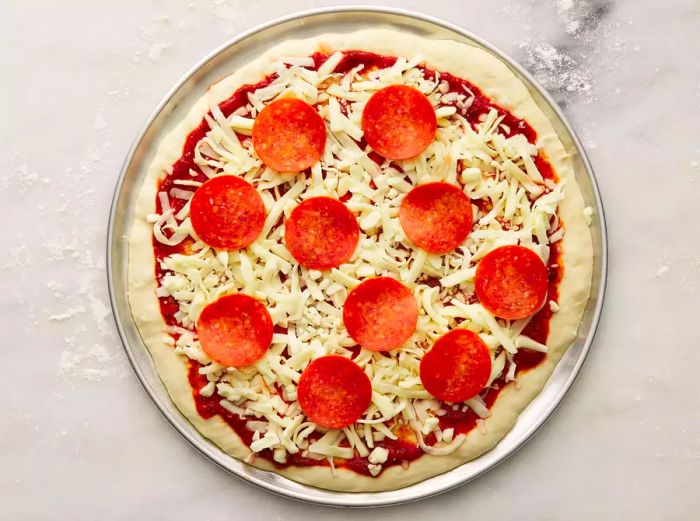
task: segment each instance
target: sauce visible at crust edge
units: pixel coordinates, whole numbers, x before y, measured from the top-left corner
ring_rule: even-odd
[[[440,73],[440,79],[448,82],[452,91],[464,92],[465,87],[474,94],[475,98],[466,115],[467,120],[473,124],[477,123],[480,116],[493,108],[504,116],[503,123],[509,131],[504,135],[524,134],[530,143],[535,143],[537,135],[534,129],[526,122],[517,118],[482,94],[480,90],[469,82],[446,73]],[[199,390],[207,384],[208,380],[197,372],[201,365],[188,359],[188,375],[197,411],[202,418],[208,419],[218,415],[234,430],[246,446],[251,446],[253,432],[246,427],[247,421],[223,408],[218,396],[206,397],[200,395]],[[548,265],[549,281],[548,297],[542,309],[530,320],[523,333],[539,343],[546,343],[552,313],[548,301],[558,301],[558,289],[563,273],[559,243],[552,246]],[[175,179],[186,179],[204,182],[207,178],[199,169],[194,161],[195,146],[205,135],[209,128],[203,118],[201,122],[187,137],[180,159],[173,164],[170,173],[159,182],[158,191],[169,191]],[[405,465],[425,454],[415,442],[384,439],[374,445],[386,448],[389,454],[387,461],[383,465],[383,469],[395,465]],[[346,72],[363,63],[366,69],[390,67],[397,59],[362,51],[346,51],[345,55],[336,68],[336,72]],[[465,412],[446,406],[447,413],[440,418],[440,429],[454,428],[455,434],[468,433],[476,427],[479,418],[470,408]],[[226,117],[247,102],[247,94],[271,83],[277,76],[273,75],[256,84],[243,86],[218,106]],[[160,267],[160,261],[169,254],[186,253],[191,242],[185,241],[173,247],[159,243],[152,238],[156,260],[154,273],[159,284],[166,271]],[[300,453],[289,455],[286,464],[274,462],[272,450],[267,449],[255,455],[269,461],[278,468],[292,465],[311,466],[329,466],[328,461],[305,458]],[[515,356],[518,375],[539,365],[546,357],[545,353],[520,349]],[[334,465],[350,469],[360,474],[370,476],[367,458],[355,457],[349,460],[335,460]],[[177,303],[171,297],[159,298],[161,313],[167,325],[177,325],[174,315],[178,308]],[[502,376],[487,390],[480,394],[488,408],[492,407],[501,391],[508,384]],[[544,178],[556,180],[557,176],[548,160],[540,153],[534,160]],[[319,53],[312,54],[317,70],[330,55]],[[176,212],[184,206],[185,200],[170,198],[170,203]],[[435,437],[431,434],[424,439],[427,444],[435,444]],[[425,77],[434,78],[435,72],[424,68]],[[161,211],[160,201],[156,198],[156,211]]]

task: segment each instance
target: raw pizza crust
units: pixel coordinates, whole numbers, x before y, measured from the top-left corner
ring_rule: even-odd
[[[274,47],[246,66],[210,87],[206,95],[195,104],[182,122],[164,138],[148,170],[138,198],[129,237],[129,259],[128,274],[131,311],[143,339],[152,356],[159,374],[176,406],[201,433],[231,456],[242,459],[252,452],[218,415],[205,421],[197,412],[187,374],[187,361],[175,354],[168,339],[155,291],[154,258],[151,227],[145,217],[154,212],[158,182],[164,175],[164,170],[179,159],[187,136],[201,121],[212,102],[220,103],[241,86],[258,82],[271,73],[273,59],[285,56],[308,56],[318,51],[329,53],[339,50],[364,50],[380,54],[410,58],[419,54],[427,67],[467,79],[493,100],[530,124],[538,134],[538,142],[561,180],[566,182],[565,199],[560,203],[559,211],[566,229],[563,245],[564,274],[559,287],[559,312],[552,316],[548,341],[548,355],[539,366],[518,376],[518,390],[511,384],[501,391],[484,424],[486,433],[473,429],[459,449],[449,456],[424,455],[411,463],[408,469],[397,466],[388,467],[377,477],[368,477],[346,469],[336,469],[332,476],[329,467],[295,467],[277,468],[264,458],[255,458],[253,465],[285,476],[295,481],[322,488],[343,491],[380,491],[401,488],[443,473],[479,456],[494,447],[513,426],[518,416],[541,390],[561,357],[575,337],[589,296],[592,276],[592,240],[584,215],[584,202],[574,176],[571,160],[547,118],[538,107],[525,86],[499,59],[483,50],[450,40],[431,40],[389,29],[359,31],[347,34],[328,34],[304,40],[288,41]]]

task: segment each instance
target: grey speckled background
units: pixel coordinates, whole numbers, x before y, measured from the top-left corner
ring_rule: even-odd
[[[232,478],[196,454],[162,418],[139,385],[123,355],[108,310],[103,254],[108,207],[122,159],[146,116],[169,87],[202,55],[242,30],[281,14],[337,2],[261,0],[199,2],[154,0],[110,2],[5,0],[0,7],[0,191],[3,197],[0,236],[0,310],[3,378],[0,405],[0,519],[326,520],[331,519],[449,519],[697,520],[700,480],[699,296],[700,286],[700,147],[697,128],[700,114],[700,5],[691,1],[479,1],[411,0],[384,2],[451,20],[479,34],[521,61],[553,93],[580,134],[598,174],[609,221],[611,259],[608,298],[599,334],[591,355],[565,404],[523,450],[485,477],[441,497],[413,505],[368,512],[330,510],[274,497]]]

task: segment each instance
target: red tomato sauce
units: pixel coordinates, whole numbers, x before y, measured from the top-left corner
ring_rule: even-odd
[[[439,73],[440,79],[449,82],[451,92],[471,92],[475,98],[466,113],[466,119],[474,126],[493,108],[503,117],[501,132],[508,137],[521,133],[534,144],[538,136],[532,127],[492,101],[470,82],[446,73]],[[198,392],[209,382],[206,377],[199,374],[200,364],[189,359],[189,380],[198,413],[205,420],[219,415],[249,447],[253,440],[253,431],[247,428],[247,420],[227,410],[220,405],[221,398],[217,395],[205,397]],[[197,143],[204,137],[210,128],[203,118],[201,124],[190,133],[184,144],[181,157],[172,165],[171,170],[159,183],[158,191],[169,192],[176,180],[191,180],[203,182],[207,179],[194,161],[194,154]],[[558,289],[563,273],[559,243],[552,245],[548,267],[549,277],[549,291],[547,303],[530,321],[523,333],[538,342],[546,343],[552,313],[548,304],[550,300],[558,301]],[[405,465],[421,456],[423,452],[411,436],[401,436],[398,440],[385,439],[374,444],[387,449],[389,456],[382,468],[396,465]],[[335,72],[347,72],[359,65],[364,65],[364,70],[390,67],[397,59],[361,51],[346,51]],[[455,434],[467,433],[477,426],[478,417],[470,408],[465,412],[445,406],[447,413],[440,418],[440,427],[444,429],[450,427],[455,429]],[[272,75],[257,84],[243,86],[218,106],[226,117],[248,103],[248,94],[271,83],[277,76]],[[159,285],[166,272],[159,264],[163,258],[176,253],[189,253],[192,240],[186,240],[175,246],[162,245],[153,238],[153,246],[156,260],[155,275]],[[301,452],[288,456],[285,465],[274,462],[272,450],[268,449],[256,454],[279,467],[292,465],[311,466],[329,466],[327,459],[318,460],[304,457]],[[518,374],[537,366],[547,354],[521,349],[515,356]],[[166,323],[172,326],[178,325],[175,316],[179,304],[171,297],[159,297],[161,313]],[[369,475],[367,458],[356,456],[349,460],[335,460],[333,464],[350,469],[360,474]],[[507,384],[502,376],[480,395],[490,409],[500,392]],[[534,161],[544,178],[556,180],[557,176],[548,160],[541,153]],[[328,58],[328,54],[316,53],[312,56],[317,70]],[[176,213],[185,205],[186,201],[169,196],[169,201]],[[437,72],[423,68],[425,78],[434,79]],[[435,444],[435,437],[431,434],[424,439],[427,444]],[[371,158],[381,165],[385,161],[374,153]],[[162,209],[160,201],[156,198],[156,210],[159,214]],[[314,432],[308,441],[316,440],[320,435]]]

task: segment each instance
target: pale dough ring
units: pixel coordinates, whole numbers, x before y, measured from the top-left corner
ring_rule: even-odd
[[[559,287],[559,312],[552,316],[548,341],[548,355],[540,365],[518,377],[519,389],[509,386],[501,392],[485,422],[486,435],[473,428],[458,451],[447,457],[424,455],[411,463],[408,471],[400,466],[387,467],[376,479],[338,468],[331,479],[328,467],[287,467],[279,469],[263,458],[255,458],[254,465],[283,475],[298,482],[323,488],[344,491],[380,491],[401,488],[447,471],[479,456],[494,447],[513,426],[519,414],[539,393],[559,360],[576,335],[590,292],[593,256],[591,235],[584,216],[584,202],[574,176],[571,161],[550,122],[537,105],[524,84],[498,59],[486,51],[453,41],[427,39],[393,30],[363,30],[348,34],[328,34],[309,39],[282,42],[246,66],[212,86],[207,95],[195,103],[185,119],[163,139],[141,187],[129,236],[129,257],[128,274],[131,311],[142,337],[152,356],[159,374],[176,406],[200,432],[231,456],[242,459],[251,452],[220,417],[204,420],[196,411],[184,361],[174,353],[168,339],[155,290],[152,226],[146,221],[146,216],[154,213],[158,182],[166,168],[179,159],[186,137],[200,123],[212,100],[218,103],[226,99],[240,86],[257,82],[272,72],[270,64],[280,56],[309,56],[318,51],[329,53],[338,50],[363,50],[385,55],[410,57],[420,54],[426,67],[468,79],[486,95],[532,126],[538,134],[538,143],[562,181],[566,182],[566,195],[558,209],[566,228],[563,250],[564,274]]]

